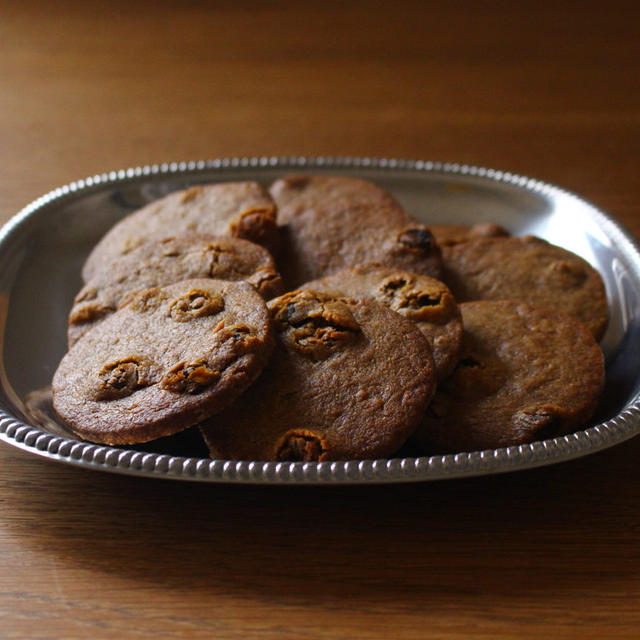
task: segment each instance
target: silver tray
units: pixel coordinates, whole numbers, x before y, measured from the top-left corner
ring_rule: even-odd
[[[41,457],[91,469],[146,476],[208,482],[314,484],[407,482],[487,474],[535,467],[576,458],[617,444],[640,432],[640,254],[635,240],[607,215],[584,200],[557,187],[511,173],[463,165],[392,159],[350,158],[259,157],[186,162],[139,167],[97,175],[63,186],[35,200],[10,220],[0,231],[0,438],[8,444]],[[29,421],[22,402],[27,393],[48,385],[66,346],[66,319],[73,297],[81,285],[80,268],[91,247],[121,217],[150,201],[193,183],[253,179],[266,184],[290,170],[352,175],[375,181],[390,191],[418,220],[434,223],[470,223],[487,219],[503,225],[515,234],[533,233],[581,255],[602,273],[611,307],[610,323],[602,343],[607,365],[607,382],[602,409],[588,428],[567,436],[515,447],[434,457],[408,457],[363,461],[306,463],[270,462],[238,462],[179,456],[179,445],[164,452],[143,444],[134,449],[103,446],[80,441],[53,420]]]

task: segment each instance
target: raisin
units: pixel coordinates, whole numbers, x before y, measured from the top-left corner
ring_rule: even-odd
[[[323,300],[314,293],[307,291],[294,291],[279,298],[279,305],[272,310],[276,326],[300,353],[315,360],[324,359],[346,342],[354,340],[360,333],[360,326],[353,316],[347,304],[340,300]]]
[[[181,322],[185,322],[200,317],[213,315],[218,313],[224,309],[224,302],[220,295],[211,295],[205,292],[197,290],[193,290],[188,293],[173,301],[170,306],[169,314],[174,321]]]
[[[562,421],[561,410],[557,407],[550,405],[541,405],[543,406],[530,407],[517,412],[513,415],[513,423],[516,433],[520,436],[527,442],[552,438],[559,434],[562,426]]]
[[[130,395],[140,388],[147,386],[150,382],[147,375],[148,367],[144,364],[140,358],[132,357],[113,362],[106,365],[102,368],[98,374],[99,382],[99,387],[96,394],[98,399],[103,400],[109,400],[124,397]]]
[[[319,461],[325,458],[327,453],[326,441],[322,440],[319,436],[310,432],[301,430],[292,430],[285,435],[277,449],[276,458],[279,461],[305,462],[314,461]]]
[[[115,310],[113,307],[96,304],[88,303],[76,308],[74,308],[69,318],[69,324],[73,325],[77,325],[94,322],[95,321],[106,316]]]
[[[442,292],[436,292],[430,294],[423,291],[414,289],[414,283],[398,277],[386,281],[382,285],[381,290],[384,301],[391,308],[396,311],[407,309],[416,311],[428,307],[437,307],[442,305]]]
[[[395,278],[397,279],[390,280],[383,285],[383,291],[388,295],[393,295],[393,292],[403,288],[408,284],[406,280],[402,278]]]
[[[292,325],[291,335],[298,351],[316,360],[325,359],[333,351],[356,338],[360,331],[359,326],[345,305],[334,306],[329,303],[324,305],[319,313],[311,315]]]
[[[421,308],[429,306],[438,306],[441,301],[441,296],[431,296],[428,294],[416,294],[409,297],[407,305],[416,308]]]
[[[244,352],[242,348],[246,348],[259,341],[255,334],[254,330],[248,326],[243,324],[239,324],[228,327],[224,327],[220,332],[224,340],[230,340],[235,345],[240,348],[240,353]]]
[[[164,389],[178,393],[185,393],[194,395],[199,393],[216,382],[220,377],[220,371],[211,369],[205,361],[198,361],[190,363],[180,363],[171,368],[163,377],[159,385]]]
[[[232,236],[255,242],[259,244],[277,233],[277,226],[274,208],[262,207],[255,207],[246,210],[235,217],[228,230]]]
[[[403,231],[398,237],[398,242],[410,249],[428,252],[433,248],[434,240],[432,233],[427,228],[414,228]]]

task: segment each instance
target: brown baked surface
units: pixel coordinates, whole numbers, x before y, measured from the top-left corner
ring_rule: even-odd
[[[472,225],[459,225],[455,224],[447,225],[428,225],[437,242],[441,247],[454,245],[472,239],[487,237],[506,237],[510,236],[509,232],[504,228],[496,223],[488,222],[483,222]]]
[[[186,233],[166,239],[148,242],[115,260],[94,274],[77,295],[69,316],[68,339],[70,347],[86,332],[116,310],[133,292],[152,287],[162,286],[183,280],[198,278],[211,278],[223,280],[245,280],[255,287],[265,301],[283,293],[283,285],[271,254],[263,247],[242,239],[229,237],[225,238],[193,233]]]
[[[589,327],[596,339],[602,338],[607,324],[608,310],[605,288],[600,274],[583,259],[569,251],[532,236],[519,237],[474,239],[453,246],[443,247],[444,279],[459,303],[475,300],[495,300],[504,299],[521,300],[530,304],[557,310],[576,317]]]
[[[371,182],[350,177],[298,175],[286,177],[276,181],[269,190],[277,205],[282,249],[278,264],[286,284],[290,288],[347,267],[373,262],[435,277],[440,276],[441,266],[440,250],[428,228],[412,219],[386,191]]]
[[[462,319],[454,297],[444,283],[428,276],[375,265],[361,265],[350,269],[344,269],[323,278],[306,283],[303,288],[319,291],[331,291],[347,297],[358,298],[364,297],[374,299],[414,322],[427,339],[432,349],[438,381],[449,375],[457,363],[460,355],[462,336]]]
[[[602,353],[589,330],[581,323],[570,316],[515,301],[479,301],[461,304],[464,327],[462,358],[456,370],[439,388],[414,439],[426,454],[482,450],[526,443],[567,433],[585,425],[595,409],[604,383],[604,365]]]
[[[244,391],[258,375],[267,361],[273,345],[270,316],[264,301],[249,283],[199,279],[142,291],[77,342],[63,358],[54,376],[52,385],[55,409],[69,427],[87,440],[109,444],[130,444],[147,441],[180,431],[218,412]]]
[[[392,455],[417,426],[435,389],[435,370],[426,339],[413,323],[374,301],[339,298],[329,294],[297,290],[269,302],[276,334],[276,346],[271,359],[260,378],[232,405],[200,427],[214,458],[256,460],[340,460],[384,457]]]
[[[151,240],[158,240],[186,232],[194,232],[222,236],[240,237],[264,246],[273,253],[277,250],[278,237],[275,205],[268,194],[257,182],[229,182],[191,187],[185,190],[176,192],[153,202],[127,216],[111,228],[94,248],[84,265],[82,273],[85,282],[116,258]]]

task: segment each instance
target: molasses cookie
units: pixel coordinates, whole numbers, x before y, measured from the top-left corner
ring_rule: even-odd
[[[235,404],[200,426],[214,458],[247,460],[315,461],[377,458],[392,455],[416,428],[435,389],[435,372],[428,343],[415,324],[372,300],[357,300],[304,290],[286,293],[269,303],[276,334],[276,347],[269,363],[261,376]]]
[[[571,252],[532,236],[521,237],[476,239],[443,248],[444,279],[459,303],[474,300],[495,300],[504,299],[521,300],[530,304],[557,310],[576,317],[589,327],[596,339],[601,338],[607,325],[608,309],[606,295],[601,275],[584,260]]]
[[[294,287],[346,267],[373,262],[439,278],[441,267],[440,250],[428,228],[414,221],[387,192],[371,182],[349,177],[317,176],[289,176],[275,182],[269,190],[278,207],[278,219],[281,231],[282,250],[279,266],[287,287]]]
[[[461,304],[464,327],[462,358],[453,374],[443,382],[426,412],[426,417],[413,438],[427,454],[483,450],[521,444],[565,434],[584,426],[594,411],[604,384],[604,368],[602,352],[587,328],[574,318],[557,312],[534,307],[517,301],[480,301]]]
[[[501,226],[497,224],[489,222],[482,222],[470,226],[462,225],[428,225],[440,247],[451,246],[472,239],[488,237],[506,237],[510,236],[509,232]]]
[[[428,276],[372,265],[362,265],[349,269],[344,269],[325,277],[303,285],[305,289],[337,292],[341,295],[356,298],[372,298],[404,316],[414,322],[426,337],[432,349],[438,380],[444,379],[454,368],[459,358],[462,336],[462,322],[460,313],[454,297],[444,283]]]
[[[248,241],[237,238],[224,238],[192,233],[186,233],[171,238],[148,242],[115,260],[105,268],[95,273],[76,296],[69,318],[68,341],[71,346],[86,332],[118,308],[132,292],[148,288],[162,286],[183,280],[198,278],[211,278],[223,280],[244,280],[252,284],[266,301],[283,293],[283,286],[272,257],[266,249]]]
[[[149,204],[121,220],[103,237],[90,254],[83,268],[82,274],[85,282],[113,260],[131,251],[147,241],[158,240],[186,232],[194,232],[215,235],[240,237],[264,246],[273,253],[277,246],[276,210],[272,200],[257,182],[229,182],[210,185],[195,186],[171,194]]]
[[[68,426],[85,439],[108,444],[130,444],[147,441],[180,431],[216,413],[229,404],[251,384],[265,365],[273,346],[270,316],[264,301],[252,286],[245,282],[232,282],[207,279],[197,279],[140,291],[118,310],[81,338],[63,358],[53,378],[54,407]]]

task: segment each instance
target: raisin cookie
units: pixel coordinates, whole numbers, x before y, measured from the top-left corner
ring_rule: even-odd
[[[269,302],[276,334],[276,347],[269,363],[261,376],[238,401],[202,425],[201,429],[213,457],[240,460],[318,461],[377,458],[392,455],[416,428],[435,389],[435,373],[428,342],[413,323],[372,300],[357,300],[299,289]]]
[[[52,385],[55,409],[69,427],[85,439],[108,444],[132,444],[147,441],[175,433],[195,424],[219,411],[234,400],[254,381],[266,363],[274,344],[270,316],[264,301],[251,285],[245,282],[232,282],[207,279],[195,279],[139,292],[117,311],[80,339],[63,358],[54,376]]]
[[[266,249],[248,241],[237,238],[224,238],[192,233],[186,233],[178,236],[144,244],[114,261],[91,278],[76,296],[68,321],[68,340],[70,347],[86,332],[116,310],[133,292],[148,288],[162,286],[183,280],[198,278],[211,278],[223,280],[246,280],[267,300],[283,293],[283,285],[271,255]]]
[[[128,253],[147,241],[162,239],[185,232],[193,232],[243,238],[264,246],[273,253],[277,248],[278,237],[275,205],[268,194],[257,182],[230,182],[209,185],[195,186],[169,195],[153,202],[127,216],[115,225],[96,245],[85,263],[82,272],[85,282],[116,258]]]
[[[476,300],[497,300],[502,299],[521,300],[530,304],[557,310],[576,317],[589,327],[596,339],[600,339],[604,333],[608,317],[608,307],[604,285],[600,274],[583,259],[569,251],[532,236],[476,239],[443,248],[444,278],[459,303]]]
[[[296,287],[307,281],[322,277],[343,268],[373,262],[439,278],[441,267],[440,250],[428,228],[414,221],[386,191],[371,182],[349,177],[321,176],[289,176],[275,182],[269,190],[278,207],[282,251],[279,266],[288,287]]]
[[[453,296],[445,284],[428,276],[372,265],[363,265],[348,269],[341,270],[324,278],[305,284],[303,288],[319,291],[333,291],[345,296],[356,298],[364,297],[372,298],[413,321],[426,337],[432,349],[438,380],[442,380],[450,374],[458,361],[461,347],[462,333],[462,322],[460,312]]]
[[[581,323],[570,316],[515,301],[479,301],[461,304],[464,328],[462,357],[456,370],[440,387],[426,413],[425,419],[413,438],[428,454],[483,450],[527,443],[568,433],[585,424],[595,410],[604,382],[604,366],[602,352],[588,329]]]

